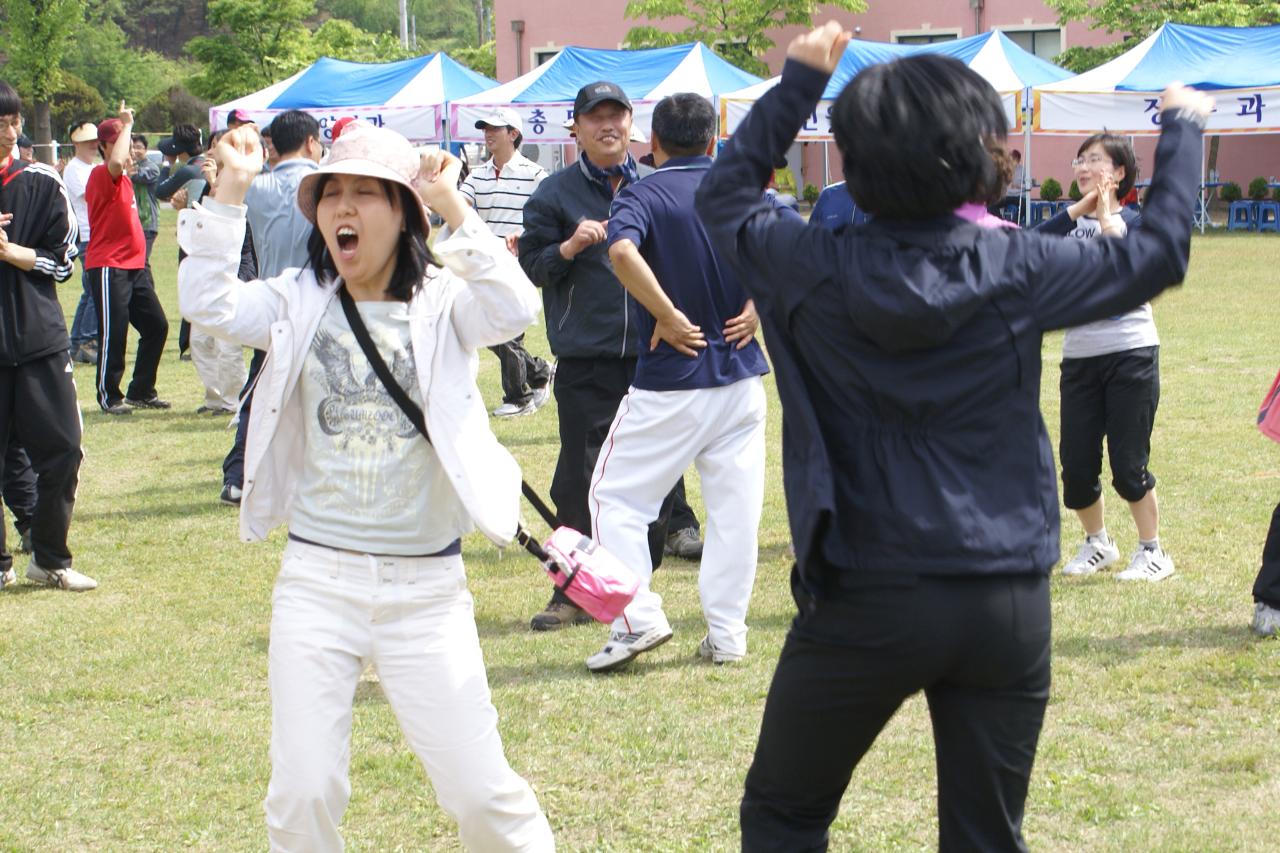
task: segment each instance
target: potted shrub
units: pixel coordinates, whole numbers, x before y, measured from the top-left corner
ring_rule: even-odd
[[[1256,201],[1261,201],[1266,199],[1270,188],[1265,177],[1257,177],[1248,184],[1248,195],[1251,200]]]
[[[1220,196],[1222,200],[1229,203],[1239,201],[1243,198],[1241,187],[1236,182],[1225,182],[1220,190]]]
[[[1046,201],[1056,201],[1060,199],[1062,195],[1062,188],[1059,182],[1052,178],[1047,178],[1042,183],[1040,189],[1040,199]]]
[[[803,198],[808,204],[812,205],[816,203],[820,195],[820,190],[815,184],[806,184],[803,191]]]
[[[1069,198],[1074,202],[1082,201],[1083,195],[1076,180],[1073,180],[1068,191]]]

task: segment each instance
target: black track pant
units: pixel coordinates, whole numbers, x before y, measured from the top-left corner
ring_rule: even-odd
[[[1273,513],[1263,552],[1261,567],[1254,584],[1253,591],[1254,600],[1280,610],[1280,505],[1277,506]]]
[[[0,446],[7,446],[12,432],[30,457],[37,481],[37,498],[32,517],[31,531],[34,561],[44,569],[68,568],[72,562],[67,542],[81,459],[81,423],[70,359],[64,350],[55,354],[13,367],[0,367]],[[4,543],[4,525],[0,523],[0,570],[9,568],[13,561]]]
[[[0,477],[0,494],[4,503],[14,515],[15,525],[20,534],[30,530],[37,496],[36,478],[30,459],[17,439],[16,431],[11,429],[4,457],[3,473]]]
[[[620,402],[629,389],[636,367],[636,359],[587,359],[563,358],[558,361],[553,391],[556,397],[559,423],[560,451],[549,494],[561,523],[580,531],[590,531],[592,527],[588,501],[590,481],[601,447],[607,436]],[[649,527],[649,547],[655,570],[661,564],[669,520],[675,511],[677,495],[685,513],[692,514],[684,500],[684,487],[682,478],[663,503],[658,519]],[[568,602],[557,587],[552,601]]]
[[[1050,687],[1050,603],[1047,577],[1019,576],[896,579],[896,584],[843,590],[836,599],[814,600],[797,591],[799,612],[786,639],[767,699],[758,743],[740,810],[743,850],[795,853],[828,849],[828,830],[856,766],[903,701],[922,690],[926,694],[936,749],[940,851],[1024,851],[1021,827],[1030,776]]]
[[[501,370],[501,382],[504,394],[503,402],[523,406],[528,404],[532,399],[534,389],[545,388],[552,374],[546,361],[529,353],[523,345],[524,334],[511,341],[489,348],[499,359]]]
[[[88,270],[99,321],[99,359],[97,373],[96,397],[100,406],[104,408],[120,403],[123,397],[138,400],[148,400],[156,395],[156,375],[168,332],[168,322],[147,269],[126,270],[114,268],[97,268]],[[131,324],[138,331],[139,336],[132,378],[127,393],[122,394],[120,385],[124,372],[125,352],[128,328]]]

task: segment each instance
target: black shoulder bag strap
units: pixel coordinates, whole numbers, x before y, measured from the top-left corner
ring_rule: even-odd
[[[367,361],[389,394],[417,430],[429,443],[433,443],[428,432],[423,411],[395,379],[373,341],[348,290],[343,285],[338,292],[341,306],[348,323]],[[526,482],[522,480],[521,485],[522,492],[544,520],[553,530],[561,526],[555,515]],[[550,558],[528,531],[518,525],[516,540],[541,561]]]

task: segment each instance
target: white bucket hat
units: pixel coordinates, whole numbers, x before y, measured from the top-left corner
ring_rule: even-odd
[[[420,171],[421,157],[405,137],[395,131],[374,126],[363,120],[355,120],[346,125],[339,138],[333,145],[325,165],[304,177],[297,187],[297,204],[304,216],[314,225],[316,221],[317,194],[318,184],[326,174],[343,174],[372,177],[407,187],[415,200],[419,198],[414,183]],[[429,233],[429,219],[420,200],[416,208],[424,234]]]

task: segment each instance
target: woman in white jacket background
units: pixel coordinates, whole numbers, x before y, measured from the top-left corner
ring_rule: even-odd
[[[474,525],[500,545],[512,540],[518,520],[520,469],[493,436],[475,380],[478,348],[511,340],[537,317],[539,297],[501,240],[492,235],[455,189],[460,162],[443,152],[420,156],[395,132],[356,121],[345,129],[325,166],[299,184],[298,205],[313,224],[308,265],[266,281],[238,282],[235,273],[244,227],[244,195],[263,162],[259,139],[252,126],[230,132],[213,152],[219,168],[214,190],[203,205],[179,215],[179,242],[188,255],[178,274],[182,314],[211,335],[268,351],[250,418],[241,513],[242,538],[257,541],[278,524],[288,524],[289,536],[273,597],[269,665],[272,700],[271,777],[265,805],[272,850],[341,850],[338,828],[350,794],[348,773],[352,702],[361,671],[370,662],[413,750],[426,768],[442,807],[457,820],[462,841],[470,850],[552,850],[551,831],[530,787],[506,764],[460,556],[460,538]],[[371,370],[340,307],[338,291],[347,288],[380,354],[405,392],[423,409],[431,443],[423,440]],[[445,219],[448,231],[430,251],[424,202]]]

